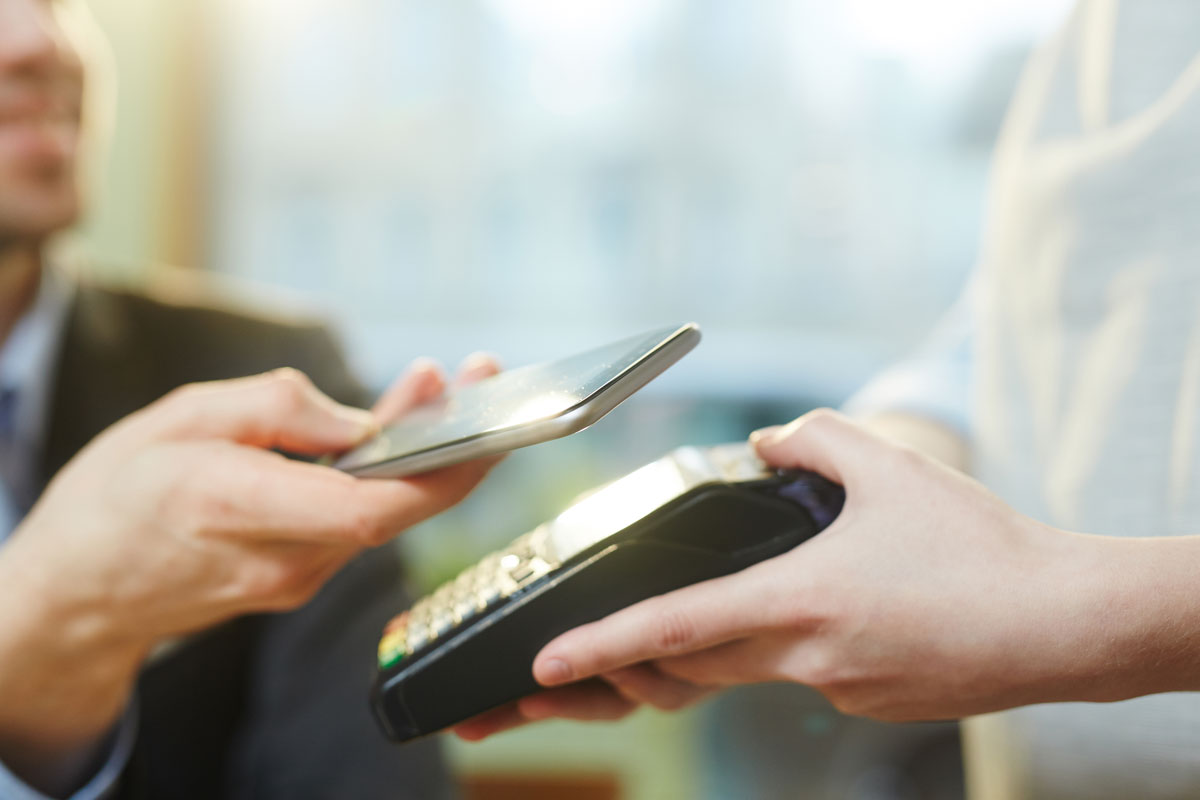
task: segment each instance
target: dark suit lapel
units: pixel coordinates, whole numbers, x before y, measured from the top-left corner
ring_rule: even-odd
[[[152,355],[149,345],[138,337],[131,322],[122,311],[119,295],[81,284],[73,294],[66,320],[49,397],[50,406],[39,471],[39,488],[44,486],[55,473],[89,441],[110,424],[156,397],[152,376]]]
[[[176,362],[156,363],[163,348],[148,336],[171,336],[170,330],[147,331],[130,296],[81,284],[74,293],[66,319],[49,398],[48,424],[39,469],[41,488],[88,442],[110,425],[157,398],[174,385],[170,369]],[[240,683],[245,675],[256,622],[248,617],[219,627],[204,635],[205,647],[188,648],[189,658],[168,658],[144,669],[137,688],[141,705],[138,743],[115,795],[122,800],[153,800],[157,795],[151,787],[173,785],[172,777],[155,774],[195,760],[213,769],[212,783],[219,783],[244,696]],[[200,695],[199,703],[216,721],[196,717],[196,711],[187,704]],[[204,674],[206,682],[198,679],[197,669]],[[194,796],[181,789],[180,797]]]

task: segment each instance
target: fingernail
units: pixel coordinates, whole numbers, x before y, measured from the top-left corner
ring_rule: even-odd
[[[427,381],[439,375],[441,369],[439,363],[435,360],[429,357],[418,357],[410,364],[409,373],[418,376],[423,380]]]
[[[451,728],[452,732],[464,741],[475,742],[485,738],[485,734],[468,723]]]
[[[480,351],[471,354],[462,361],[461,371],[467,372],[485,368],[490,369],[497,361],[495,357],[490,353],[484,351]]]
[[[539,665],[535,671],[535,677],[541,684],[550,686],[568,682],[572,679],[572,670],[567,662],[559,658],[552,658]]]
[[[428,370],[437,368],[438,363],[434,358],[427,356],[418,356],[410,363],[409,370],[415,372]]]
[[[356,436],[360,439],[373,435],[379,431],[380,427],[379,421],[368,411],[349,407],[339,407],[338,416],[356,430]]]

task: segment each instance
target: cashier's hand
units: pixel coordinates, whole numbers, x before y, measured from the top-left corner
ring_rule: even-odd
[[[889,720],[955,718],[1083,689],[1085,664],[1096,664],[1096,632],[1082,603],[1101,571],[1087,541],[1100,539],[1061,532],[1019,515],[973,480],[930,459],[878,437],[834,412],[820,411],[752,437],[760,455],[773,466],[812,469],[845,486],[848,500],[841,515],[826,531],[792,551],[734,574],[653,598],[565,634],[548,644],[534,661],[534,676],[549,690],[462,724],[456,733],[472,741],[535,719],[615,719],[642,704],[676,710],[723,686],[787,680],[815,687],[844,712]],[[1046,624],[1050,609],[1061,624]]]
[[[420,361],[385,394],[373,413],[341,406],[323,395],[299,371],[281,370],[253,377],[184,387],[113,425],[84,448],[54,479],[0,554],[0,711],[0,763],[36,768],[87,746],[110,727],[126,701],[142,660],[155,644],[244,613],[291,609],[307,601],[348,559],[460,500],[483,478],[492,461],[473,462],[402,480],[359,480],[329,467],[287,459],[271,449],[314,455],[347,449],[377,431],[380,425],[441,394],[447,381],[435,364]],[[495,364],[484,356],[466,361],[459,379],[468,382],[497,372]]]

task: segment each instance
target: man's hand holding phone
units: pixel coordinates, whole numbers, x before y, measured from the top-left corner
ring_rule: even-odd
[[[432,362],[418,362],[386,393],[371,413],[338,405],[320,393],[302,374],[288,369],[249,378],[183,387],[111,427],[80,452],[54,479],[0,555],[0,760],[21,772],[62,774],[50,766],[91,745],[111,727],[126,702],[140,665],[155,644],[244,613],[290,609],[302,604],[351,557],[459,501],[483,478],[495,459],[466,463],[402,480],[357,479],[328,467],[286,459],[271,448],[309,455],[348,449],[414,407],[438,398],[447,386],[443,374]],[[458,381],[467,384],[498,372],[492,359],[479,355],[464,362]]]

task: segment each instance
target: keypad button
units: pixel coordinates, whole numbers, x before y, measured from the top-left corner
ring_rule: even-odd
[[[407,638],[406,645],[409,653],[414,653],[423,647],[429,640],[429,630],[427,626],[423,624],[410,625],[407,632]]]
[[[428,618],[431,605],[427,597],[417,603],[411,610],[411,615],[410,624],[414,621]]]
[[[380,663],[392,665],[420,649],[513,594],[529,583],[550,571],[551,566],[538,555],[546,531],[540,530],[519,538],[507,550],[490,553],[475,565],[437,587],[435,591],[420,600],[407,612],[400,614],[388,623],[379,649]]]
[[[433,638],[439,637],[452,628],[455,624],[452,614],[445,610],[439,612],[434,616],[430,626],[430,632]]]
[[[481,608],[486,608],[500,599],[501,593],[500,587],[493,582],[476,590],[476,594],[477,602]]]
[[[520,589],[520,585],[506,572],[496,576],[496,586],[500,593],[501,597],[508,597]]]
[[[532,562],[524,562],[509,572],[511,578],[519,584],[522,584],[535,575],[536,570]]]
[[[399,629],[384,636],[379,643],[378,658],[380,668],[385,669],[390,667],[401,660],[406,654],[406,643],[407,637],[404,629]]]
[[[457,621],[460,623],[474,616],[478,610],[476,601],[474,595],[469,595],[458,599],[453,608],[453,614]]]

